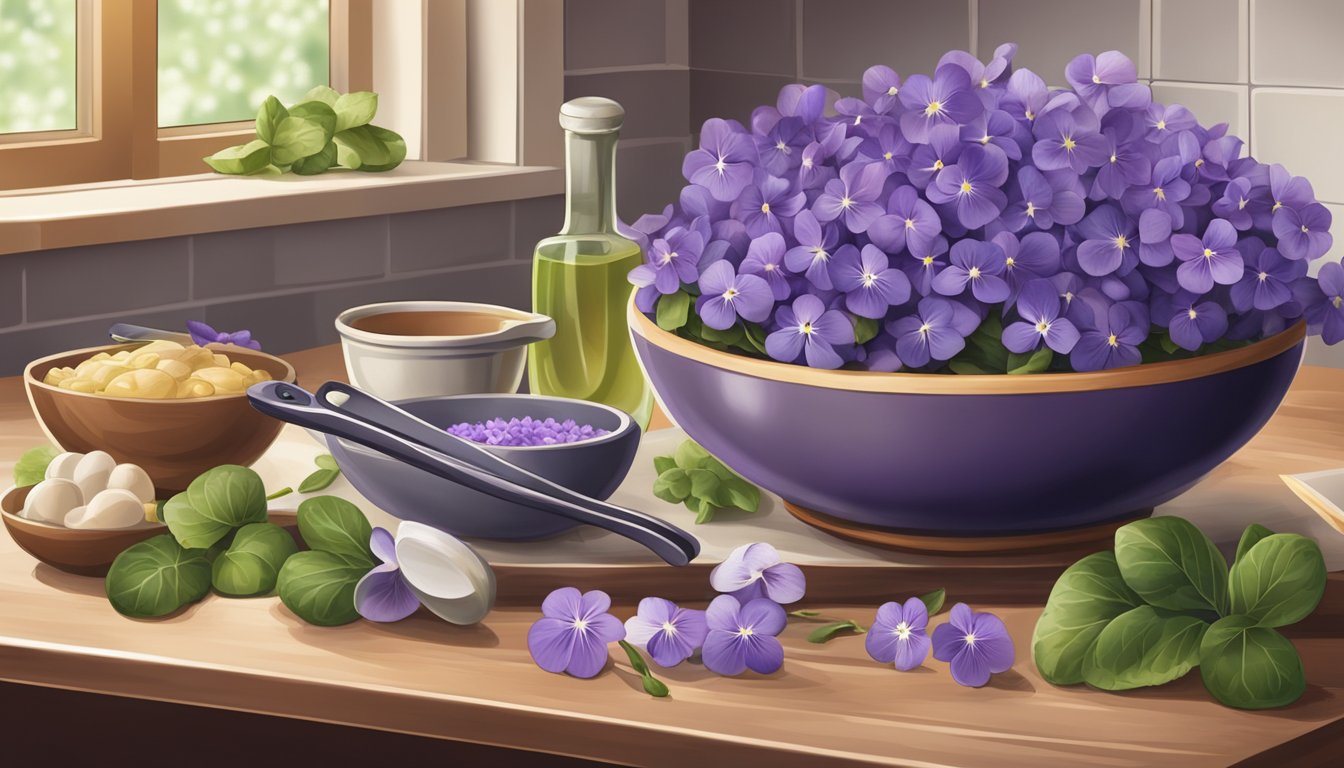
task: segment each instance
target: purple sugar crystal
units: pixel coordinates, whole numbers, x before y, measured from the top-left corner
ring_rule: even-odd
[[[542,420],[525,417],[521,419],[515,417],[508,420],[497,418],[475,423],[466,422],[455,424],[447,428],[448,433],[477,443],[512,447],[553,445],[579,442],[609,434],[608,430],[596,428],[588,424],[578,424],[573,418],[558,422],[552,418]]]

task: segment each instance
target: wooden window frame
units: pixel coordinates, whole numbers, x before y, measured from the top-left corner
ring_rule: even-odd
[[[225,147],[248,140],[253,131],[251,121],[159,129],[157,102],[157,0],[79,0],[78,26],[78,124],[76,130],[17,135],[0,144],[0,191],[129,179],[144,179],[209,172],[200,159]],[[330,84],[339,91],[372,89],[373,67],[371,21],[373,0],[330,0]]]

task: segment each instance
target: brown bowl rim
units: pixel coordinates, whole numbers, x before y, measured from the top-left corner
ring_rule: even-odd
[[[161,399],[145,398],[114,398],[99,394],[78,392],[45,383],[37,377],[35,371],[44,365],[54,367],[53,363],[69,357],[81,357],[85,359],[101,352],[112,353],[145,345],[150,342],[127,342],[66,351],[37,359],[25,366],[23,378],[28,387],[35,387],[59,394],[93,399],[105,402],[122,402],[172,404],[202,403],[246,397],[246,392],[218,394],[205,397]],[[296,382],[296,371],[289,362],[278,356],[265,352],[235,345],[213,343],[204,346],[208,349],[219,349],[222,354],[241,354],[258,356],[277,363],[284,372],[284,376],[275,379],[287,383]]]
[[[633,293],[626,309],[631,333],[670,353],[706,365],[767,380],[845,391],[896,394],[968,395],[1008,395],[1095,391],[1165,384],[1202,378],[1246,367],[1276,357],[1301,343],[1306,337],[1306,322],[1301,320],[1277,334],[1240,348],[1174,361],[1159,362],[1093,372],[1066,372],[1023,375],[977,374],[941,374],[818,369],[724,352],[686,339],[660,328],[635,306]]]
[[[77,540],[92,541],[106,538],[111,535],[154,530],[168,531],[167,523],[157,522],[145,527],[138,525],[132,527],[111,529],[70,528],[65,526],[21,517],[5,508],[10,498],[18,494],[30,491],[34,486],[11,486],[0,493],[0,514],[3,518],[6,526],[15,526],[23,528],[68,532],[67,540]]]

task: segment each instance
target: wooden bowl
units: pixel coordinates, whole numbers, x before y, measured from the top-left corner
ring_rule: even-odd
[[[262,456],[284,425],[252,408],[244,392],[182,400],[159,400],[116,398],[76,392],[43,383],[43,378],[51,368],[73,366],[102,351],[112,354],[141,344],[117,344],[66,352],[34,361],[25,368],[24,379],[31,406],[46,435],[62,450],[83,453],[103,449],[119,463],[133,463],[143,468],[154,482],[159,499],[184,490],[195,477],[207,470],[223,464],[249,465]],[[220,345],[218,351],[252,368],[266,370],[274,379],[292,383],[296,379],[293,367],[279,357],[240,347]]]
[[[134,528],[111,530],[74,529],[18,517],[31,486],[12,488],[0,495],[0,516],[9,534],[19,547],[38,560],[62,571],[83,576],[104,577],[116,556],[130,546],[169,531],[165,524],[147,522]],[[287,529],[299,542],[295,514],[291,512],[271,512],[269,521]]]

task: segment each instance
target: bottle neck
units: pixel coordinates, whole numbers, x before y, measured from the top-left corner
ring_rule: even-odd
[[[560,235],[615,233],[617,220],[615,192],[615,154],[618,132],[583,134],[566,130],[566,219]]]

